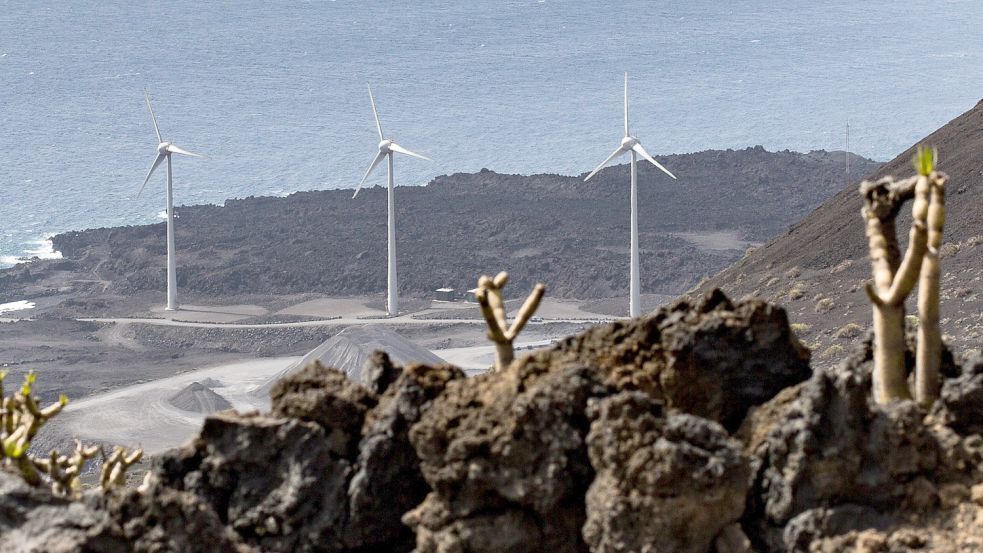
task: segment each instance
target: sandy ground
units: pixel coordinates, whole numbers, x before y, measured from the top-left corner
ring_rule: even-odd
[[[141,447],[150,455],[181,445],[196,433],[206,415],[177,409],[168,402],[169,398],[191,383],[209,378],[221,382],[223,386],[212,389],[232,404],[235,409],[242,411],[269,409],[268,399],[251,396],[248,392],[261,385],[270,377],[299,359],[299,356],[256,360],[245,360],[197,370],[171,377],[123,388],[70,403],[59,416],[51,421],[42,431],[39,448],[62,447],[73,437],[88,443],[102,443],[120,445],[131,448]]]
[[[195,322],[229,323],[266,315],[269,310],[257,305],[200,306],[190,305],[181,305],[177,311],[169,312],[162,307],[157,307],[150,309],[154,314],[166,318]]]
[[[337,317],[377,317],[386,315],[384,311],[367,306],[364,299],[356,298],[321,298],[300,303],[278,311],[277,315],[289,315],[320,318]]]
[[[363,319],[383,319],[394,320],[370,298],[320,298],[302,302],[273,312],[272,316],[300,317],[308,320],[279,323],[265,322],[258,324],[285,324],[302,326],[320,320],[330,321],[334,324],[344,324]],[[166,311],[161,308],[152,308],[153,318],[167,319],[178,322],[201,323],[247,323],[251,319],[271,313],[260,305],[204,306],[181,305],[177,311]],[[430,322],[464,318],[481,319],[478,303],[466,301],[429,301],[410,310],[401,310],[399,321],[406,319],[426,319]],[[578,300],[562,299],[545,297],[535,315],[541,319],[586,320],[611,318],[603,311],[590,311],[593,304]],[[512,300],[508,305],[510,316],[521,306],[521,300]],[[620,300],[614,299],[608,302],[616,306]],[[140,317],[126,317],[133,320]]]
[[[463,369],[470,375],[482,373],[494,364],[495,346],[471,346],[473,347],[451,348],[434,350],[434,353],[446,361]],[[520,356],[536,349],[546,347],[552,344],[554,340],[519,341],[515,346],[516,354]]]
[[[494,362],[494,347],[487,341],[485,323],[476,303],[435,301],[417,298],[402,299],[403,312],[394,318],[386,315],[381,295],[361,297],[326,297],[310,294],[273,296],[247,295],[218,298],[183,296],[180,310],[164,311],[162,293],[123,296],[101,293],[71,293],[66,283],[48,280],[31,296],[6,298],[0,309],[0,370],[9,370],[11,382],[18,382],[29,369],[38,373],[37,391],[45,404],[66,393],[72,403],[40,433],[36,447],[42,452],[54,447],[65,450],[75,436],[85,442],[141,447],[150,455],[181,445],[197,432],[206,414],[180,410],[167,400],[192,383],[213,379],[224,385],[211,389],[239,410],[268,409],[268,399],[248,394],[345,327],[370,324],[384,325],[472,375],[488,369]],[[622,318],[616,314],[628,310],[626,297],[590,302],[546,297],[517,343],[517,355],[545,346],[596,323]],[[508,303],[510,315],[523,303],[521,297]],[[662,298],[645,297],[651,303]]]
[[[63,412],[44,428],[37,445],[40,451],[55,448],[65,449],[73,437],[85,442],[121,445],[130,448],[142,447],[149,456],[181,445],[194,436],[207,414],[176,409],[168,400],[191,383],[211,379],[222,384],[211,389],[241,411],[269,409],[269,400],[249,393],[266,382],[269,378],[297,361],[300,357],[277,357],[268,359],[245,360],[194,370],[170,377],[125,387],[70,403]],[[465,370],[470,375],[480,374],[494,363],[494,346],[473,346],[433,350],[435,354]],[[515,348],[519,355],[550,345],[554,340],[519,341]]]
[[[268,409],[268,400],[248,394],[340,330],[353,325],[384,325],[472,375],[482,372],[494,363],[494,348],[485,337],[485,324],[475,303],[409,300],[406,314],[388,318],[376,298],[259,297],[251,296],[212,302],[190,301],[177,311],[164,311],[155,298],[139,298],[119,303],[111,301],[94,316],[67,316],[61,298],[40,302],[36,308],[5,312],[6,324],[0,324],[0,366],[12,372],[10,378],[17,382],[28,369],[35,369],[39,376],[38,391],[46,403],[64,391],[72,399],[68,407],[42,431],[37,444],[38,450],[65,449],[76,436],[86,442],[141,447],[150,455],[181,445],[197,432],[206,414],[184,411],[170,404],[168,399],[192,383],[212,379],[224,385],[212,389],[239,410]],[[545,346],[595,323],[618,318],[584,310],[585,302],[547,298],[517,344],[517,355]]]

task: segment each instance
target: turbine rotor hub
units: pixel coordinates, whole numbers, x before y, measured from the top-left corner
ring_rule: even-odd
[[[169,153],[168,148],[172,145],[168,142],[162,142],[158,145],[157,150],[159,154],[165,154]]]
[[[391,151],[391,147],[393,141],[389,139],[384,139],[379,143],[378,148],[381,152],[387,153]]]
[[[632,136],[627,136],[622,139],[621,144],[621,148],[628,150],[640,142],[638,139]]]

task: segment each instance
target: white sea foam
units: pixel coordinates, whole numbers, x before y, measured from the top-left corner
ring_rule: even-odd
[[[35,257],[45,260],[48,259],[61,259],[63,256],[60,251],[55,251],[52,241],[46,238],[47,239],[32,241],[28,243],[38,247],[31,249],[26,249],[25,254],[22,259],[24,260],[31,259]]]
[[[0,304],[0,314],[8,313],[9,312],[18,311],[35,308],[36,304],[25,300],[13,302],[8,303]]]
[[[63,256],[61,252],[55,250],[52,241],[48,238],[29,241],[25,243],[27,247],[23,250],[23,254],[19,256],[9,255],[0,255],[0,268],[8,267],[31,260],[36,258],[44,260],[55,259],[61,259]]]

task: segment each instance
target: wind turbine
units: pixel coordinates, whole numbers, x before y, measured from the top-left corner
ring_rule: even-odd
[[[171,311],[177,310],[177,285],[174,226],[171,154],[177,154],[202,158],[204,156],[184,150],[162,138],[157,121],[150,102],[149,95],[145,91],[145,98],[158,141],[156,157],[138,193],[137,198],[141,194],[154,172],[162,162],[166,161],[166,202],[167,224],[167,303],[166,310]]]
[[[353,198],[357,197],[362,185],[374,170],[384,158],[388,158],[388,262],[387,285],[387,311],[390,316],[396,316],[399,311],[397,289],[397,277],[395,247],[394,181],[393,166],[393,153],[400,153],[425,160],[432,161],[430,158],[413,152],[397,144],[391,139],[386,138],[382,130],[378,114],[370,86],[368,86],[368,90],[376,125],[380,140],[377,153],[356,189]]]
[[[670,171],[656,161],[644,148],[637,137],[630,135],[628,115],[628,75],[626,71],[624,85],[624,129],[625,135],[617,149],[610,155],[585,178],[585,182],[589,180],[614,158],[625,153],[630,153],[631,206],[630,225],[630,282],[629,315],[634,318],[641,314],[638,238],[637,203],[637,156],[640,155],[672,178],[677,179]]]

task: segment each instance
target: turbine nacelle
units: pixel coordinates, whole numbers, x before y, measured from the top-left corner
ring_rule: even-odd
[[[383,132],[370,86],[368,88],[369,94],[376,126],[380,141],[378,144],[378,151],[361,180],[357,186],[353,195],[353,199],[357,196],[362,186],[366,180],[380,163],[388,156],[398,153],[425,160],[433,161],[427,157],[409,150],[396,143],[390,138],[386,138]]]
[[[635,137],[628,135],[621,140],[620,147],[622,150],[627,151],[631,150],[635,145],[641,142]]]
[[[655,160],[645,149],[637,137],[631,135],[629,131],[627,73],[625,74],[624,113],[624,129],[625,135],[621,140],[618,148],[613,152],[590,173],[584,179],[585,182],[589,180],[611,161],[623,154],[631,152],[640,156],[655,166],[671,178],[676,179],[676,177],[667,169]],[[631,166],[634,168],[634,159]]]
[[[165,160],[169,160],[172,153],[200,158],[204,156],[180,148],[162,138],[157,121],[150,102],[149,95],[145,91],[145,98],[147,107],[151,117],[155,133],[158,139],[157,154],[137,195],[138,198],[155,171]]]

